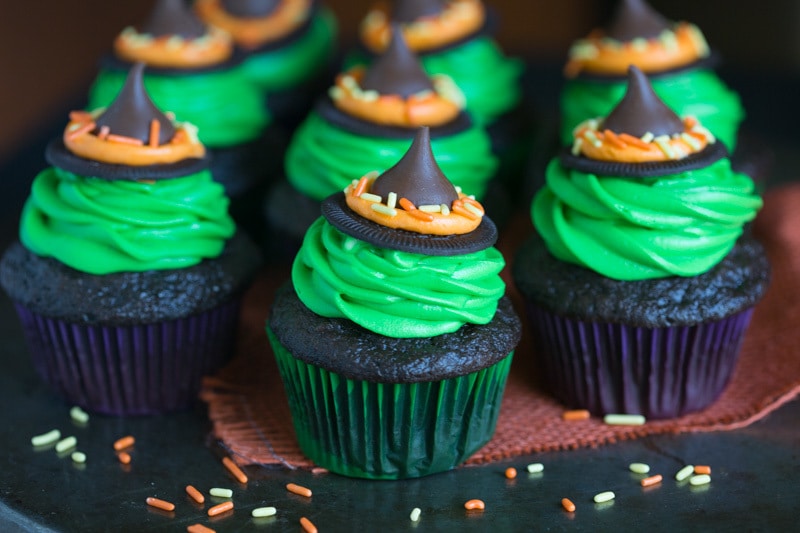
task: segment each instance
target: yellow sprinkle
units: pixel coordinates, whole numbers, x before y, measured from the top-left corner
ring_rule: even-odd
[[[473,205],[469,203],[464,203],[463,206],[465,209],[473,214],[478,217],[483,217],[483,212],[479,209]]]
[[[86,457],[85,453],[79,451],[75,451],[71,454],[71,458],[73,462],[80,464],[82,464],[86,462]]]
[[[677,155],[673,148],[669,143],[669,137],[665,135],[654,138],[654,142],[664,154],[668,159],[676,159]]]
[[[418,206],[418,210],[429,213],[437,213],[441,212],[441,205],[420,205],[422,206]]]
[[[576,156],[580,154],[583,143],[583,139],[579,137],[577,137],[574,141],[572,146],[571,153]]]
[[[396,207],[397,199],[397,194],[394,192],[390,192],[388,195],[386,205],[390,208],[394,208]]]
[[[271,507],[263,507],[257,508],[252,510],[251,516],[256,518],[274,516],[277,512],[277,508],[269,506]]]
[[[215,488],[217,487],[209,489],[209,494],[212,496],[224,498],[231,498],[234,492],[230,489],[224,488]]]
[[[345,94],[344,90],[340,87],[336,86],[332,86],[329,90],[328,93],[332,100],[338,100],[344,97],[346,95]]]
[[[638,474],[645,474],[649,473],[650,469],[649,465],[642,463],[632,463],[628,466],[630,471]]]
[[[461,192],[462,194],[462,188],[460,186],[456,186],[454,187],[456,191],[456,192],[460,194]]]
[[[627,414],[609,414],[604,416],[604,423],[610,425],[643,425],[646,420],[643,415]]]
[[[450,210],[449,207],[445,204],[441,204],[440,207],[440,211],[443,215],[447,215],[446,216],[450,214]]]
[[[58,429],[54,429],[50,431],[43,434],[38,435],[31,438],[31,444],[34,446],[43,446],[51,444],[55,442],[60,439],[61,435],[60,431]]]
[[[648,143],[652,142],[654,138],[654,135],[650,132],[646,132],[641,138],[642,142]]]
[[[698,123],[692,129],[692,131],[698,133],[702,134],[706,138],[709,143],[716,143],[716,138],[709,130]]]
[[[175,35],[168,38],[164,46],[168,49],[175,50],[183,46],[184,42],[183,38],[177,35]]]
[[[643,52],[647,49],[648,45],[648,41],[643,38],[634,38],[631,42],[631,47],[638,52]]]
[[[88,422],[90,416],[78,406],[75,406],[70,409],[70,416],[73,421],[80,424],[84,424]]]
[[[694,465],[686,465],[675,474],[675,479],[678,481],[683,481],[693,474],[694,470]]]
[[[615,498],[615,493],[612,491],[606,491],[595,495],[593,499],[594,503],[601,503],[610,501]]]
[[[527,466],[527,471],[530,473],[539,473],[543,472],[544,468],[543,464],[541,463],[533,463],[528,465]]]
[[[351,89],[351,90],[355,88],[360,90],[356,81],[353,77],[349,75],[344,75],[341,80],[341,84],[346,88]]]
[[[702,143],[699,140],[684,132],[685,133],[681,133],[680,138],[694,150],[698,150],[702,147]]]
[[[361,194],[360,198],[365,200],[367,201],[380,203],[382,200],[381,196],[366,192]]]
[[[698,475],[694,475],[689,479],[689,483],[693,486],[698,486],[708,484],[711,482],[711,477],[707,474],[702,474]]]
[[[377,101],[379,97],[380,96],[378,92],[374,90],[370,90],[362,92],[361,97],[363,101],[370,102]]]
[[[397,210],[389,207],[383,204],[378,203],[369,204],[372,210],[377,212],[388,216],[393,217],[397,215]]]
[[[416,522],[420,519],[421,513],[421,509],[419,508],[414,508],[411,513],[410,515],[410,519],[412,522]]]
[[[58,442],[55,447],[55,451],[58,453],[61,453],[76,447],[77,443],[77,437],[71,436],[63,439]]]

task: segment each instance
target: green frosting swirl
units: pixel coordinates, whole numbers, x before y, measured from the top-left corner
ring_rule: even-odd
[[[763,201],[753,193],[754,187],[750,177],[732,172],[729,160],[722,159],[706,168],[653,178],[627,178],[595,175],[566,169],[554,159],[546,170],[546,185],[535,197],[531,210],[533,222],[552,254],[559,259],[589,268],[605,276],[620,280],[638,280],[673,276],[696,276],[710,269],[726,256],[742,233],[742,225],[754,218]]]
[[[320,200],[335,192],[339,192],[356,179],[371,171],[383,172],[394,165],[405,154],[413,139],[397,139],[366,137],[350,133],[338,128],[313,111],[296,132],[287,152],[285,164],[287,178],[294,187],[305,195]],[[476,125],[454,135],[433,138],[431,143],[433,152],[440,167],[453,184],[461,187],[466,194],[473,194],[479,199],[483,198],[488,182],[497,169],[498,161],[491,151],[491,142],[486,131]]]
[[[335,51],[336,21],[329,9],[323,9],[313,17],[306,33],[296,40],[283,47],[250,55],[242,65],[248,79],[264,91],[277,91],[297,85],[313,77],[326,67],[327,62]]]
[[[319,218],[309,229],[293,265],[292,280],[299,298],[310,310],[323,317],[346,318],[373,332],[389,337],[406,338],[428,337],[456,331],[466,323],[487,324],[494,316],[498,301],[504,294],[505,286],[499,274],[505,263],[499,251],[492,248],[464,255],[437,257],[379,248],[339,232],[323,218]]]
[[[34,180],[30,196],[24,206],[20,224],[20,240],[29,250],[41,256],[52,257],[77,270],[98,275],[115,272],[181,268],[194,265],[206,258],[218,257],[227,240],[235,233],[235,224],[228,214],[228,201],[221,186],[213,181],[209,172],[205,171],[179,178],[160,180],[150,183],[121,180],[114,181],[77,175],[58,168],[44,169]]]
[[[477,122],[483,124],[491,123],[499,116],[513,109],[520,101],[522,96],[520,80],[524,64],[518,59],[506,57],[496,43],[486,35],[469,40],[461,45],[435,53],[421,55],[420,59],[426,71],[430,74],[445,74],[450,76],[466,97],[466,108]]]
[[[739,96],[725,85],[723,81],[712,71],[707,69],[694,69],[651,79],[652,86],[663,102],[680,116],[693,115],[723,143],[731,152],[735,149],[738,127],[745,114]],[[564,144],[572,144],[572,130],[580,123],[588,119],[607,116],[625,94],[626,82],[611,83],[570,80],[565,85],[561,100],[562,122],[561,139]]]
[[[244,143],[258,137],[269,121],[263,98],[258,88],[248,81],[241,67],[222,71],[173,76],[149,74],[145,71],[144,82],[151,99],[162,110],[174,113],[178,121],[189,122],[198,127],[198,136],[202,143],[211,148],[221,148]],[[106,69],[101,71],[90,90],[87,108],[91,110],[109,105],[115,98],[125,81],[128,72]]]

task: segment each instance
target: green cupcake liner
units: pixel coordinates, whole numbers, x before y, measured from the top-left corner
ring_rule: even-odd
[[[266,328],[287,394],[296,434],[301,450],[315,463],[331,471],[348,476],[372,479],[397,479],[419,477],[451,469],[460,464],[489,441],[494,432],[513,353],[492,366],[464,376],[433,382],[403,383],[377,383],[349,379],[297,359],[282,346],[271,330]]]

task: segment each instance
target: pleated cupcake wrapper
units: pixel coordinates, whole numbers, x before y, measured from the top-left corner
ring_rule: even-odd
[[[195,402],[201,383],[202,376],[222,366],[233,354],[240,299],[236,299],[205,312],[184,318],[160,323],[125,326],[86,325],[41,316],[16,303],[16,307],[36,371],[47,385],[69,402],[95,412],[114,415],[142,415],[185,410]]]
[[[349,379],[297,359],[288,352],[268,329],[268,333],[287,394],[297,439],[303,453],[318,465],[347,476],[374,479],[395,479],[419,477],[451,469],[460,464],[490,440],[494,432],[513,353],[491,366],[465,376],[438,381],[401,384],[377,383]]]
[[[558,316],[529,303],[528,313],[537,353],[544,369],[546,382],[552,393],[571,408],[584,408],[596,415],[615,413],[641,414],[650,419],[672,418],[703,409],[718,398],[732,377],[744,335],[752,314],[752,307],[718,321],[688,326],[649,328],[607,323],[583,322]]]

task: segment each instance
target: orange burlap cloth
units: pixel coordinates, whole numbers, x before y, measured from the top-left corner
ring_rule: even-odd
[[[566,408],[546,394],[537,380],[533,354],[526,334],[517,350],[503,401],[495,435],[492,441],[471,457],[466,464],[481,464],[531,453],[596,446],[654,434],[739,429],[758,420],[800,393],[800,338],[797,325],[800,315],[800,184],[771,190],[765,197],[765,205],[754,225],[754,231],[766,247],[773,269],[773,277],[767,294],[756,308],[732,382],[717,402],[703,411],[672,420],[646,422],[643,426],[610,426],[595,418],[579,421],[564,421],[561,416]],[[290,468],[314,466],[297,447],[287,402],[265,333],[265,319],[274,291],[287,277],[288,271],[269,270],[247,294],[243,311],[238,353],[232,362],[215,376],[206,378],[201,396],[207,402],[214,433],[240,464],[282,465]],[[508,258],[531,230],[529,222],[520,215],[506,230],[499,245]]]

